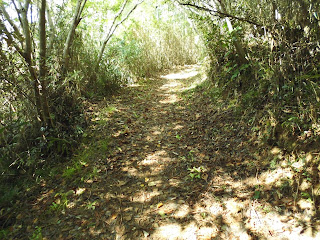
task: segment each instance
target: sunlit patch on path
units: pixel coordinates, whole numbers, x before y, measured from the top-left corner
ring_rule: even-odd
[[[110,136],[107,142],[103,136],[90,146],[98,145],[88,158],[88,162],[81,166],[84,170],[91,167],[93,171],[87,176],[79,176],[78,182],[64,183],[61,188],[45,192],[34,201],[35,205],[26,216],[35,219],[37,225],[43,226],[43,234],[46,239],[116,239],[181,240],[234,239],[248,240],[261,239],[320,239],[319,234],[315,226],[311,224],[311,217],[314,210],[308,201],[295,203],[290,200],[280,199],[281,192],[277,192],[280,204],[274,207],[267,194],[273,185],[281,184],[282,179],[293,175],[287,165],[282,168],[264,172],[255,165],[256,158],[253,154],[243,125],[233,119],[232,113],[225,111],[220,113],[211,102],[190,102],[182,97],[182,92],[195,87],[205,79],[200,71],[199,65],[181,67],[160,77],[143,81],[130,87],[116,101],[112,101],[114,111],[102,116],[93,116],[94,121],[93,131],[97,136],[104,135]],[[41,219],[37,217],[40,202],[47,207],[49,215]],[[291,211],[296,206],[303,210],[299,213]],[[262,198],[263,193],[268,197]]]
[[[165,75],[161,75],[160,77],[166,81],[162,86],[158,89],[164,93],[160,94],[164,97],[159,102],[163,104],[170,104],[175,103],[181,100],[181,98],[176,94],[188,89],[193,88],[197,84],[201,83],[204,79],[199,75],[200,71],[200,66],[196,65],[192,65],[194,66],[189,66],[178,71],[174,73],[172,73]]]
[[[199,73],[199,66],[195,65],[196,66],[190,66],[189,68],[185,69],[182,70],[176,73],[171,73],[166,75],[162,75],[161,78],[168,80],[178,80],[189,79],[194,77],[198,75]],[[177,83],[175,82],[170,82],[170,83],[163,85],[166,86],[174,85]]]

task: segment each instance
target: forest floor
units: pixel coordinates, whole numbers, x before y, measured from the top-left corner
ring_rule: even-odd
[[[89,130],[84,133],[84,140],[72,163],[67,166],[62,173],[52,173],[50,180],[42,180],[40,188],[29,190],[29,196],[17,202],[19,208],[15,212],[15,221],[8,234],[8,239],[169,239],[203,239],[320,239],[319,223],[315,218],[314,206],[308,199],[294,198],[289,189],[287,181],[294,176],[294,172],[285,164],[278,168],[270,168],[270,162],[277,155],[282,155],[282,150],[277,148],[259,147],[258,138],[253,136],[249,122],[221,103],[215,102],[194,87],[206,78],[201,73],[201,66],[194,65],[181,67],[157,77],[145,79],[125,89],[117,96],[110,100],[104,100],[95,104],[88,104],[88,116],[92,123]]]

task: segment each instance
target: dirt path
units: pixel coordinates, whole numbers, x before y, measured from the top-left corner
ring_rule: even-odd
[[[219,109],[215,103],[195,98],[189,100],[187,94],[182,100],[181,93],[202,79],[199,66],[185,66],[170,74],[147,80],[129,88],[108,106],[101,103],[92,110],[91,116],[94,123],[83,151],[78,154],[78,159],[84,159],[75,171],[65,171],[64,175],[56,178],[57,187],[53,188],[53,183],[44,183],[42,191],[25,214],[17,217],[21,230],[17,231],[16,238],[24,239],[24,233],[33,234],[34,239],[38,236],[48,239],[183,239],[190,240],[209,239],[319,239],[307,208],[298,212],[294,208],[291,200],[282,201],[278,192],[271,188],[272,181],[267,177],[275,174],[266,169],[259,156],[263,156],[267,150],[256,150],[248,134],[247,123],[242,122],[226,109]],[[285,171],[276,174],[285,175]]]

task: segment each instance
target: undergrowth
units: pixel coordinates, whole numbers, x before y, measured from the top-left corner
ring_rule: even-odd
[[[30,75],[27,66],[19,54],[10,48],[0,44],[0,54],[7,57],[0,59],[0,77],[7,80],[0,83],[0,137],[0,209],[14,205],[15,201],[25,195],[24,184],[27,178],[30,184],[39,185],[42,179],[56,175],[68,180],[79,179],[80,172],[84,169],[91,158],[98,158],[94,151],[107,151],[108,137],[98,140],[92,145],[85,146],[79,145],[88,138],[87,134],[88,126],[92,126],[91,106],[98,101],[110,98],[128,84],[134,83],[138,78],[150,76],[173,66],[197,62],[202,57],[201,42],[195,43],[197,35],[183,11],[177,10],[177,14],[171,14],[169,18],[160,19],[162,14],[167,14],[167,4],[157,9],[157,17],[153,13],[153,8],[144,16],[151,24],[146,28],[142,18],[138,21],[133,20],[126,25],[127,31],[121,31],[110,40],[101,61],[97,66],[97,58],[101,46],[100,42],[85,31],[91,27],[83,20],[78,27],[71,46],[68,66],[65,70],[62,53],[69,30],[69,23],[66,19],[72,19],[72,13],[67,5],[60,8],[58,4],[56,11],[62,16],[57,19],[54,40],[51,47],[47,52],[47,60],[46,64],[48,101],[52,126],[48,126],[39,121],[33,95],[33,89],[29,81]],[[99,125],[106,124],[108,120],[106,116],[97,116]],[[89,148],[77,156],[81,147]],[[57,168],[64,168],[62,174]],[[4,213],[0,212],[1,222]],[[37,34],[33,33],[37,43]],[[172,22],[179,23],[172,27]],[[121,6],[116,4],[115,10]],[[105,25],[105,19],[100,25]]]
[[[320,160],[318,149],[319,149],[318,133],[313,129],[313,122],[295,121],[294,127],[292,124],[286,125],[286,121],[294,121],[288,117],[279,119],[275,115],[275,108],[263,99],[258,90],[250,89],[246,93],[238,92],[231,92],[225,93],[226,89],[217,85],[212,80],[208,80],[194,89],[183,92],[183,96],[201,105],[204,102],[213,109],[207,109],[203,122],[209,122],[221,113],[230,114],[237,123],[237,128],[247,129],[248,139],[248,143],[251,147],[252,154],[255,156],[256,161],[253,165],[257,172],[259,180],[266,179],[270,184],[257,186],[253,199],[263,199],[277,205],[283,205],[278,209],[284,211],[304,212],[313,219],[317,219],[319,215],[318,205],[320,202],[319,166]],[[227,129],[216,129],[212,128],[211,131],[217,131],[221,137]],[[287,114],[293,118],[300,113],[293,111]],[[290,204],[282,203],[282,199],[287,199]],[[280,119],[287,119],[281,124],[279,124]],[[226,128],[228,124],[226,121]]]

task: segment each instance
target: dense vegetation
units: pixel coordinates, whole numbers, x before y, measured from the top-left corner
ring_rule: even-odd
[[[320,3],[316,0],[240,0],[234,1],[228,0],[116,1],[76,0],[64,1],[0,0],[0,187],[0,207],[7,207],[13,204],[16,197],[25,187],[23,180],[28,179],[31,184],[41,178],[44,170],[68,160],[77,148],[89,124],[88,111],[90,104],[110,97],[129,84],[148,78],[175,66],[199,63],[206,67],[208,77],[203,94],[246,119],[250,124],[252,133],[260,144],[276,146],[298,158],[315,151],[319,148],[320,126],[319,116],[320,100]],[[314,158],[301,173],[310,176],[313,182],[318,178],[318,159]],[[314,195],[313,199],[315,206],[320,200]],[[310,190],[309,196],[315,194]]]
[[[85,109],[86,102],[108,96],[127,84],[141,77],[146,77],[173,66],[195,63],[201,58],[201,49],[193,44],[195,37],[195,32],[184,11],[175,9],[171,5],[128,1],[80,1],[55,2],[57,1],[1,1],[1,58],[0,62],[1,68],[1,103],[0,154],[1,182],[5,183],[12,179],[23,178],[24,174],[36,176],[38,170],[53,164],[64,159],[72,153],[82,135],[87,124]],[[2,183],[1,195],[5,198],[7,190]],[[172,28],[172,22],[178,23]]]
[[[299,145],[318,141],[319,124],[318,120],[319,114],[319,86],[317,82],[319,78],[319,10],[320,4],[316,1],[253,1],[186,1],[184,5],[192,9],[193,16],[200,24],[206,44],[210,58],[210,76],[224,98],[233,97],[238,97],[237,103],[241,104],[242,110],[257,113],[256,121],[261,121],[260,127],[266,132],[265,136],[271,144],[286,144],[282,140],[288,141],[298,138],[302,140]],[[285,145],[291,150],[297,147]]]

